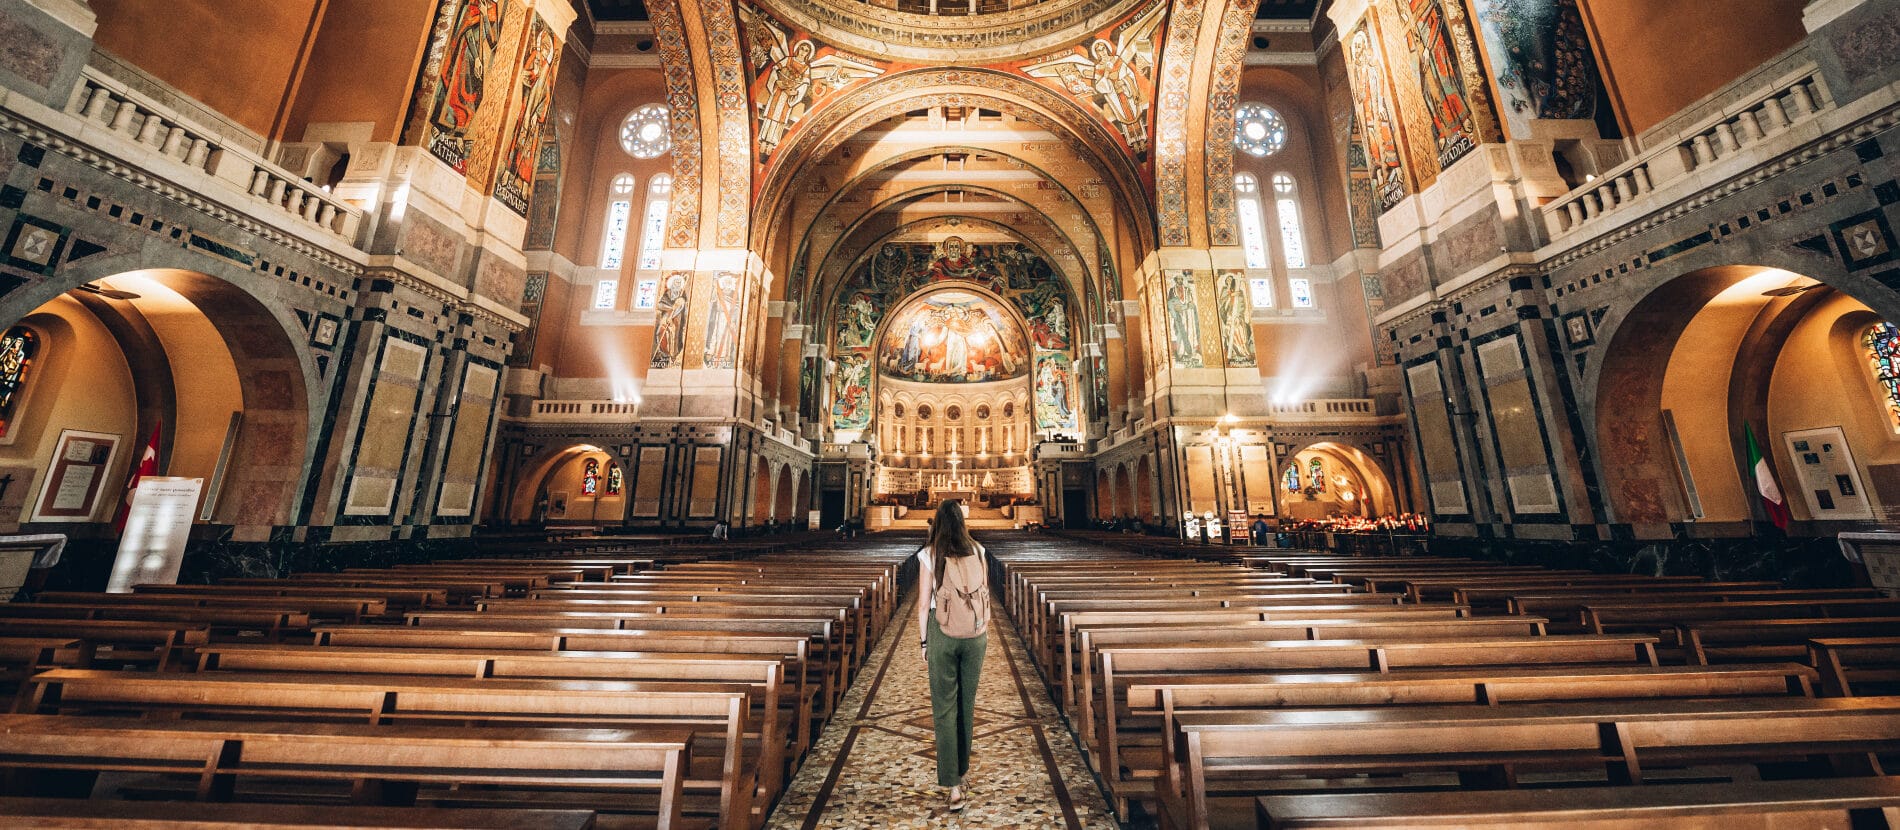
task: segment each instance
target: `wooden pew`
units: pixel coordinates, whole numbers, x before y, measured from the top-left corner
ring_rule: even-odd
[[[391,727],[348,724],[183,721],[161,724],[120,719],[8,714],[0,718],[0,764],[33,789],[62,771],[89,778],[100,771],[181,774],[194,777],[198,801],[229,801],[238,795],[240,781],[345,782],[357,803],[414,804],[422,786],[484,785],[520,792],[511,810],[536,790],[596,790],[600,797],[632,791],[648,793],[660,829],[680,827],[690,729],[668,727],[628,727],[597,729]]]
[[[1208,828],[1210,795],[1258,795],[1269,777],[1289,775],[1332,779],[1360,773],[1461,772],[1469,785],[1513,786],[1517,768],[1601,770],[1611,785],[1642,783],[1647,768],[1659,765],[1760,763],[1827,756],[1829,774],[1852,776],[1882,773],[1875,755],[1900,749],[1900,698],[1789,698],[1529,704],[1509,707],[1399,707],[1383,709],[1286,710],[1178,715],[1173,739],[1178,760],[1160,789],[1162,810],[1179,827]]]
[[[234,608],[157,605],[76,605],[45,603],[21,603],[17,604],[0,604],[0,620],[68,621],[118,621],[182,623],[202,625],[213,633],[234,636],[248,632],[259,632],[274,640],[291,631],[307,630],[310,624],[309,612],[286,608]]]
[[[1226,674],[1309,673],[1320,670],[1395,673],[1429,669],[1539,666],[1617,665],[1655,667],[1654,637],[1576,635],[1484,638],[1428,641],[1346,640],[1267,641],[1244,643],[1179,643],[1162,646],[1103,648],[1099,653],[1101,684],[1101,757],[1097,770],[1113,787],[1124,781],[1120,722],[1127,709],[1127,690],[1132,684],[1185,682],[1200,676]]]
[[[252,597],[343,597],[366,596],[383,600],[391,611],[417,610],[448,605],[449,593],[446,589],[386,586],[375,588],[350,588],[300,584],[287,581],[280,581],[273,585],[185,585],[151,584],[133,586],[133,594],[140,595],[235,596]]]
[[[686,792],[716,793],[717,812],[727,830],[748,828],[757,772],[742,751],[753,690],[746,684],[450,678],[405,676],[256,673],[150,674],[55,668],[32,677],[24,709],[28,714],[86,715],[97,712],[129,712],[148,716],[190,713],[195,718],[326,718],[335,721],[381,725],[452,722],[502,726],[610,728],[628,725],[681,727],[722,737],[718,772],[697,770],[688,755]]]
[[[387,615],[388,599],[361,595],[327,596],[284,596],[258,597],[212,591],[195,593],[145,593],[43,592],[38,599],[37,604],[86,605],[117,608],[132,607],[183,607],[282,610],[303,612],[313,619],[319,618],[347,622],[358,622]]]
[[[730,653],[654,652],[531,652],[478,650],[365,648],[236,644],[204,646],[198,652],[200,675],[221,672],[280,672],[436,676],[483,679],[504,678],[547,680],[614,680],[743,683],[752,687],[758,705],[759,740],[762,748],[760,786],[767,800],[776,795],[783,782],[788,748],[801,753],[809,736],[800,724],[810,724],[811,700],[797,698],[795,690],[785,688],[786,659]]]
[[[0,798],[0,824],[44,830],[340,830],[400,828],[404,830],[509,830],[530,827],[540,830],[594,830],[597,818],[592,810],[504,809],[269,804],[179,803],[58,798]]]
[[[171,669],[182,654],[188,654],[193,647],[210,642],[210,625],[203,623],[132,620],[91,620],[24,618],[0,618],[0,637],[53,637],[79,640],[92,653],[89,663],[111,665],[151,665],[161,671]]]
[[[1859,599],[1878,598],[1878,592],[1860,589],[1733,589],[1710,583],[1696,586],[1669,586],[1648,588],[1632,585],[1613,591],[1558,591],[1511,589],[1496,589],[1509,596],[1499,597],[1487,590],[1468,590],[1460,592],[1478,602],[1503,599],[1506,613],[1538,614],[1562,623],[1562,630],[1584,631],[1582,610],[1586,605],[1628,603],[1638,601],[1660,603],[1683,602],[1704,603],[1713,602],[1756,601],[1767,599],[1801,600],[1810,599]]]
[[[1819,638],[1809,641],[1810,664],[1818,670],[1823,694],[1831,696],[1851,696],[1864,693],[1866,689],[1889,693],[1900,690],[1900,636],[1888,635],[1879,637]]]
[[[1817,638],[1884,636],[1900,630],[1900,620],[1884,617],[1863,618],[1779,619],[1763,620],[1719,620],[1677,625],[1677,641],[1682,643],[1687,662],[1692,665],[1746,662],[1772,662],[1804,659],[1809,655],[1808,641]]]
[[[1900,777],[1830,779],[1824,783],[1809,780],[1733,782],[1581,789],[1262,796],[1255,800],[1257,825],[1262,830],[1382,830],[1394,828],[1456,827],[1471,830],[1672,830],[1719,827],[1728,830],[1785,830],[1789,828],[1845,828],[1859,826],[1862,814],[1886,811],[1889,827],[1900,810]]]

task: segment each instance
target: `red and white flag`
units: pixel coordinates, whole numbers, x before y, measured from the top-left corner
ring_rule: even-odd
[[[136,490],[141,480],[147,476],[156,476],[158,472],[159,445],[162,427],[162,423],[155,426],[138,465],[127,483],[121,504],[115,516],[113,524],[115,532],[123,533]]]

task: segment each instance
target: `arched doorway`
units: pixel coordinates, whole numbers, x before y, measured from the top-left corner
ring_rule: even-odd
[[[1900,480],[1886,474],[1900,459],[1900,333],[1859,300],[1789,271],[1755,266],[1724,266],[1688,273],[1657,288],[1616,325],[1595,383],[1595,447],[1613,520],[1651,526],[1694,521],[1704,534],[1740,535],[1752,532],[1752,521],[1765,519],[1746,446],[1751,432],[1801,530],[1818,535],[1884,515],[1888,501],[1900,502]]]
[[[529,462],[509,506],[509,520],[516,522],[542,522],[552,524],[622,524],[627,516],[627,477],[625,467],[610,453],[598,446],[583,444],[567,447],[543,454],[539,459]]]
[[[1331,442],[1319,442],[1301,449],[1289,457],[1276,480],[1283,521],[1295,522],[1378,517],[1395,512],[1394,494],[1389,479],[1376,461],[1357,447]]]
[[[1136,467],[1133,484],[1136,512],[1141,521],[1156,524],[1166,524],[1159,515],[1154,500],[1154,490],[1157,485],[1154,475],[1151,461],[1148,456],[1143,456]]]
[[[0,331],[23,360],[10,363],[0,382],[7,391],[0,415],[0,463],[24,496],[18,515],[1,518],[68,534],[74,525],[113,522],[126,482],[156,431],[159,474],[204,480],[196,522],[230,526],[236,541],[266,540],[274,527],[296,524],[307,466],[310,401],[302,332],[294,339],[284,320],[235,285],[202,273],[177,270],[148,270],[119,274],[56,297]],[[91,448],[91,463],[78,461]]]
[[[778,469],[770,465],[763,457],[756,461],[756,467],[753,477],[752,509],[750,513],[751,524],[762,524],[772,516],[774,506],[772,500],[777,490],[775,479],[780,473]]]
[[[782,469],[777,481],[773,502],[772,519],[780,524],[791,521],[794,515],[795,484],[794,478],[798,475],[791,467]]]

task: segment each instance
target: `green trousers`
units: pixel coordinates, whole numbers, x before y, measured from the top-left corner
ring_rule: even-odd
[[[936,745],[936,760],[939,786],[959,786],[968,770],[973,731],[974,704],[987,645],[987,634],[971,638],[954,638],[943,634],[932,612],[927,623],[927,659]]]

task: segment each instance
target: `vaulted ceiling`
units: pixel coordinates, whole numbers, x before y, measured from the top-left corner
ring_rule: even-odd
[[[643,21],[649,19],[644,0],[587,0],[595,20],[606,21]]]

